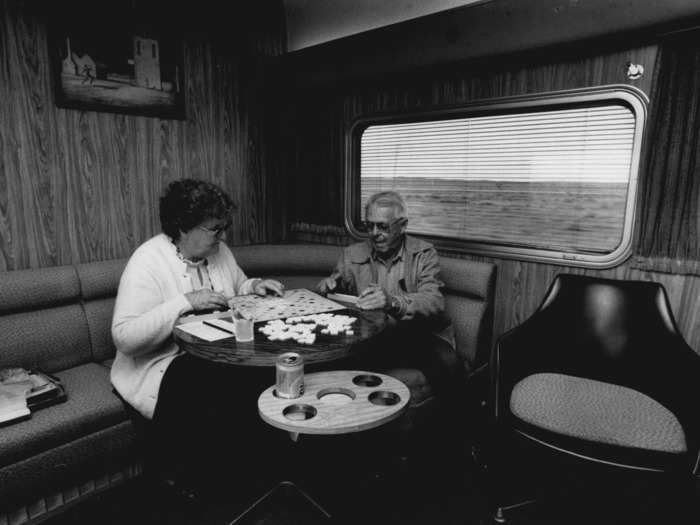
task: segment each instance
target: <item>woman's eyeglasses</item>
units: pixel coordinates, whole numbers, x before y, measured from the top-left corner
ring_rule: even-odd
[[[372,233],[375,229],[381,233],[388,233],[398,224],[405,220],[402,216],[389,222],[384,222],[362,221],[358,226],[359,230],[366,233]]]
[[[231,223],[225,223],[227,224],[220,225],[213,228],[209,228],[202,226],[197,227],[201,230],[204,231],[213,236],[218,237],[222,235],[231,225]]]

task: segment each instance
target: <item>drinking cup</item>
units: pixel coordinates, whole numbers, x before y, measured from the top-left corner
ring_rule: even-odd
[[[234,317],[234,321],[236,337],[236,340],[241,342],[252,341],[254,338],[253,326],[254,326],[253,320],[241,317],[239,318]]]

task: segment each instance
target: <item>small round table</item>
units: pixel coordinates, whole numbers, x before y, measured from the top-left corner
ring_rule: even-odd
[[[318,333],[313,344],[303,344],[292,340],[280,341],[271,341],[258,330],[262,323],[256,323],[254,329],[254,340],[249,342],[236,341],[233,336],[215,341],[206,341],[181,330],[176,326],[173,332],[174,338],[181,349],[198,357],[226,364],[250,366],[273,366],[280,354],[287,352],[295,352],[303,356],[305,364],[323,363],[353,356],[364,349],[365,345],[359,344],[379,334],[387,325],[388,315],[381,310],[368,311],[349,308],[331,313],[356,317],[357,321],[352,326],[354,334],[350,335],[330,335]],[[231,321],[231,317],[223,319]]]
[[[384,374],[353,370],[340,370],[308,374],[304,376],[304,393],[300,397],[289,399],[277,397],[274,385],[262,392],[258,399],[258,410],[262,419],[272,426],[298,434],[340,434],[361,431],[377,427],[399,417],[407,407],[410,396],[409,388],[399,380]]]

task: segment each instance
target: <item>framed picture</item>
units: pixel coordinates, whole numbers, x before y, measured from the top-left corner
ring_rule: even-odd
[[[65,12],[50,21],[49,39],[56,103],[60,107],[116,112],[171,118],[185,118],[182,58],[183,39],[181,35],[165,29],[155,18],[134,8],[110,12],[108,16],[97,12],[93,5],[87,13]]]

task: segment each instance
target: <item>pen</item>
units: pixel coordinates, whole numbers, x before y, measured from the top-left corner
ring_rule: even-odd
[[[204,322],[203,320],[203,324],[214,328],[232,335],[236,334],[232,331],[216,325],[205,320]]]

